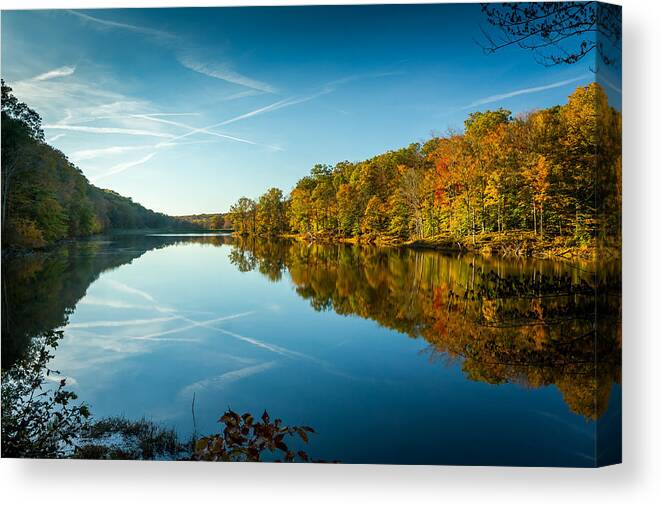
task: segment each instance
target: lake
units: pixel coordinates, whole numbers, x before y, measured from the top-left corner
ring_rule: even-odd
[[[310,244],[299,241],[248,240],[224,235],[156,235],[130,234],[68,243],[47,252],[3,260],[3,368],[10,367],[32,338],[55,328],[64,332],[52,365],[98,418],[108,416],[145,417],[176,428],[183,438],[193,432],[192,401],[198,435],[218,432],[218,417],[227,409],[260,414],[265,410],[289,424],[306,424],[316,429],[306,450],[314,458],[352,463],[479,464],[592,467],[621,457],[621,292],[618,266],[574,264],[544,260],[521,260],[453,255],[432,251],[368,246]]]

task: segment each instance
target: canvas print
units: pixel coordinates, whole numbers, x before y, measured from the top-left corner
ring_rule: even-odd
[[[2,11],[2,458],[22,458],[595,467],[621,462],[621,320],[622,102],[621,7],[597,2],[437,4]]]

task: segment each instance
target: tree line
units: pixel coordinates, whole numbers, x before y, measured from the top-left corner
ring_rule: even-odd
[[[192,227],[185,222],[150,210],[115,192],[91,185],[79,169],[67,159],[66,154],[46,144],[39,114],[14,96],[10,87],[2,81],[2,129],[2,235],[3,247],[41,247],[66,238],[80,237],[115,229],[150,229]]]
[[[566,104],[514,116],[506,109],[471,113],[465,121],[463,132],[452,132],[359,162],[342,161],[334,165],[315,165],[309,175],[301,178],[287,196],[279,188],[271,188],[256,200],[242,197],[230,209],[228,215],[237,233],[263,235],[300,234],[317,237],[354,238],[366,241],[404,241],[444,237],[459,238],[474,245],[481,236],[508,233],[525,233],[536,238],[562,238],[566,243],[578,245],[619,245],[621,234],[621,113],[609,106],[607,96],[599,84],[593,83],[573,91]]]
[[[177,216],[174,218],[193,224],[201,229],[210,230],[221,230],[226,231],[232,229],[232,224],[227,214],[221,213],[205,213],[203,214],[185,215]]]

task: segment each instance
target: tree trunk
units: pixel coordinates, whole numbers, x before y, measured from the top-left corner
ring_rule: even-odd
[[[4,174],[2,178],[2,213],[1,211],[2,229],[4,230],[6,223],[8,206],[8,202],[10,183],[13,175],[14,169],[15,164],[11,164],[9,168],[5,168]]]

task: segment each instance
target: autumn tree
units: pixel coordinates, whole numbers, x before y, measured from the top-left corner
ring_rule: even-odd
[[[235,204],[231,206],[228,215],[236,231],[240,234],[245,234],[254,233],[256,229],[256,204],[253,200],[246,197],[241,197]]]
[[[256,230],[258,234],[267,235],[275,235],[284,233],[287,229],[286,206],[283,196],[283,192],[277,188],[271,188],[259,198],[256,208]]]
[[[621,115],[610,106],[602,87],[595,83],[577,89],[564,105],[512,116],[510,111],[503,109],[471,113],[466,120],[463,132],[454,132],[357,162],[344,161],[332,166],[318,164],[294,186],[288,198],[274,188],[259,198],[252,228],[245,224],[236,226],[239,233],[278,234],[289,232],[323,238],[353,238],[368,242],[384,242],[425,239],[431,237],[476,245],[493,233],[531,233],[545,239],[560,238],[567,243],[596,246],[596,242],[619,244],[621,216]],[[238,204],[232,208],[235,212],[243,207]],[[230,215],[240,221],[240,214]]]

